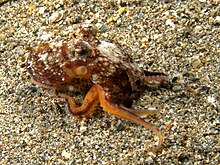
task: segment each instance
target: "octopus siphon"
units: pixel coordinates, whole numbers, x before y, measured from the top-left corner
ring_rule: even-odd
[[[62,97],[66,99],[69,112],[72,116],[76,116],[89,117],[97,108],[99,104],[106,112],[141,125],[150,130],[154,131],[158,138],[157,150],[161,149],[161,146],[163,142],[163,136],[155,126],[145,121],[141,116],[155,114],[161,110],[134,110],[130,109],[132,105],[133,100],[138,98],[142,89],[147,86],[153,88],[169,83],[169,79],[166,74],[158,72],[151,72],[140,69],[136,63],[134,63],[131,57],[122,47],[118,42],[109,39],[101,41],[97,39],[98,28],[92,24],[83,23],[81,24],[75,24],[68,37],[53,43],[42,43],[38,46],[30,49],[30,54],[27,58],[25,64],[27,70],[31,77],[32,82],[40,86],[54,90]],[[85,95],[83,102],[79,106],[71,96],[75,90],[84,93]]]

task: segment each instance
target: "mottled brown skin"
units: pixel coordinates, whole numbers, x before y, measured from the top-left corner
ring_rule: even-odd
[[[97,28],[91,24],[76,24],[68,37],[63,41],[55,42],[52,44],[46,43],[32,49],[29,57],[27,58],[26,63],[27,70],[31,76],[32,82],[41,86],[44,87],[53,89],[59,93],[67,100],[70,113],[74,116],[90,116],[96,108],[99,103],[104,110],[109,113],[134,122],[140,124],[156,133],[159,139],[158,148],[160,148],[163,141],[163,137],[157,128],[144,120],[139,116],[143,115],[156,114],[159,110],[154,111],[150,110],[134,110],[130,109],[133,100],[138,98],[140,93],[144,86],[154,87],[158,87],[159,85],[168,83],[168,78],[164,73],[143,71],[133,62],[131,57],[127,54],[117,42],[110,40],[104,41],[100,41],[96,38]],[[82,104],[78,107],[73,99],[69,94],[76,90],[87,93]]]

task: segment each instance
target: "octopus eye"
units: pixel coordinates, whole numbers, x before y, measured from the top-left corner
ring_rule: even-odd
[[[92,51],[91,48],[91,47],[88,43],[81,41],[83,42],[78,42],[75,46],[75,50],[74,50],[77,55],[79,56],[86,55]]]
[[[76,55],[75,56],[75,51],[73,49],[69,49],[68,52],[68,53],[71,57],[75,57]]]

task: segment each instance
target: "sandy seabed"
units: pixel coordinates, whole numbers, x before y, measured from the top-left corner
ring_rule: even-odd
[[[157,2],[147,0],[142,2],[136,1],[103,1],[84,1],[48,0],[24,1],[2,0],[0,4],[0,135],[0,164],[208,164],[218,165],[220,161],[220,117],[219,113],[220,83],[220,0],[179,1],[165,0]],[[78,120],[71,117],[66,112],[65,101],[50,95],[48,91],[32,84],[25,68],[21,67],[29,53],[26,48],[30,46],[37,46],[41,40],[52,40],[58,36],[62,37],[73,24],[87,22],[96,24],[101,32],[98,37],[102,39],[110,38],[119,42],[131,55],[141,68],[145,68],[151,71],[161,71],[169,75],[171,83],[170,88],[161,88],[153,90],[146,90],[138,101],[134,103],[134,107],[145,109],[155,102],[163,108],[159,114],[145,118],[150,122],[155,124],[162,132],[165,137],[162,152],[155,155],[147,153],[146,145],[154,142],[154,133],[140,126],[107,114],[99,108],[98,113],[89,119]]]

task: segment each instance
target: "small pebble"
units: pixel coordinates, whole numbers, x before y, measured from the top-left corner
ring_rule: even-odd
[[[179,91],[183,88],[182,87],[177,85],[175,86],[171,89],[175,92]]]
[[[71,153],[67,152],[65,151],[67,150],[63,150],[61,154],[64,158],[69,159],[71,157]]]
[[[197,59],[193,61],[192,64],[193,69],[194,68],[198,68],[201,63],[201,60],[199,59]]]
[[[121,15],[122,14],[126,12],[126,8],[124,7],[122,7],[118,9],[118,11]]]
[[[146,43],[149,41],[149,38],[145,37],[141,39],[141,42]]]
[[[44,13],[46,9],[46,7],[40,7],[39,10],[39,14],[44,14]]]
[[[41,40],[48,41],[53,35],[53,33],[47,33],[49,34],[45,34],[40,37]]]
[[[217,22],[215,23],[220,23],[220,16],[216,16],[215,21]]]
[[[55,23],[59,21],[63,18],[63,13],[57,12],[53,13],[49,18],[49,22],[51,23]]]
[[[165,24],[168,26],[170,26],[174,28],[175,26],[174,22],[170,19],[167,19]]]
[[[202,30],[203,29],[202,26],[198,25],[193,29],[197,32],[198,32]]]
[[[207,100],[208,102],[209,103],[214,104],[215,102],[215,98],[212,96],[208,96]]]
[[[81,132],[85,132],[87,129],[87,127],[85,126],[81,126],[80,129]]]

